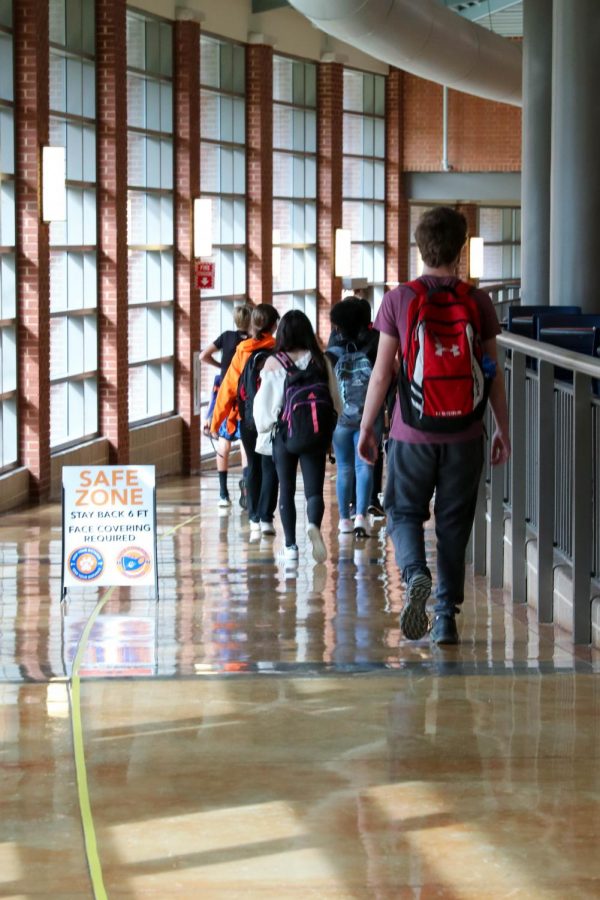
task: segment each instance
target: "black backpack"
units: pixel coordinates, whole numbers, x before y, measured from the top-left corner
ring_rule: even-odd
[[[286,371],[283,406],[280,414],[278,431],[282,434],[286,448],[290,453],[297,454],[327,451],[338,419],[330,392],[327,378],[311,359],[306,369],[301,369],[284,353],[278,353],[276,357]]]
[[[253,415],[253,403],[260,385],[261,372],[268,357],[272,355],[272,350],[261,348],[253,351],[244,366],[238,382],[237,403],[239,417],[245,428],[256,433],[257,431]]]

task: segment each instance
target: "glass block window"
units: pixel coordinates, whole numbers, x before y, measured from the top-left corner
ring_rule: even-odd
[[[520,208],[498,207],[482,207],[478,210],[478,233],[484,240],[484,275],[480,282],[500,282],[510,279],[521,277],[521,219]]]
[[[66,220],[50,222],[50,381],[51,447],[55,448],[96,435],[98,427],[97,277],[96,226],[96,130],[94,1],[90,0],[50,0],[49,13],[50,60],[49,84],[50,96],[50,144],[66,148],[67,207]]]
[[[15,159],[14,126],[13,40],[11,31],[12,23],[12,3],[0,3],[0,472],[18,462],[17,402],[17,322],[15,276]]]
[[[173,233],[174,199],[172,50],[173,45],[172,24],[128,10],[127,17],[128,168],[129,320],[129,413],[131,422],[139,422],[173,413],[175,404],[174,381],[174,296]]]
[[[365,278],[372,287],[371,292],[374,309],[379,307],[385,288],[385,77],[348,69],[344,69],[343,130],[343,227],[352,231],[352,278]]]
[[[281,315],[294,307],[304,311],[316,327],[317,268],[316,261],[317,226],[316,222],[317,164],[316,68],[314,64],[280,56],[274,56],[273,66],[273,301]]]

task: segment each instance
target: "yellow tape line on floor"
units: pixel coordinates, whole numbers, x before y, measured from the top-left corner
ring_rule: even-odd
[[[106,900],[107,895],[103,880],[90,801],[85,757],[81,716],[80,691],[81,686],[79,672],[85,653],[90,634],[96,619],[114,591],[114,587],[110,587],[104,596],[99,600],[86,623],[80,638],[73,664],[70,682],[71,696],[71,717],[77,789],[87,860],[94,896],[98,900]],[[200,516],[197,513],[162,535],[159,540],[171,535]]]

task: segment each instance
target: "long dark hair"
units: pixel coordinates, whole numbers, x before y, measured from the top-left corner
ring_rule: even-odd
[[[291,352],[299,350],[310,351],[313,361],[324,376],[328,374],[326,359],[319,345],[311,323],[305,313],[299,310],[291,310],[282,317],[278,326],[276,338],[275,352]]]

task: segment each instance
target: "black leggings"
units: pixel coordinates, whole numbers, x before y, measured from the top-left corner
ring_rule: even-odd
[[[314,524],[320,527],[324,513],[323,491],[326,465],[326,450],[298,455],[288,452],[281,437],[276,435],[273,445],[273,457],[279,480],[279,509],[285,536],[285,542],[288,547],[296,543],[296,514],[295,499],[297,466],[300,461],[307,507],[307,517],[309,524]]]
[[[241,438],[248,460],[246,481],[247,495],[247,509],[250,521],[272,522],[277,502],[277,494],[278,490],[277,475],[273,461],[271,457],[256,452],[257,433],[247,428],[241,423]]]

